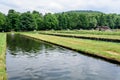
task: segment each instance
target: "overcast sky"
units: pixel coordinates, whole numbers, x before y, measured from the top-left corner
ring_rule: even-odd
[[[72,10],[94,10],[103,12],[108,13],[120,13],[120,0],[0,0],[0,12],[7,13],[8,10],[11,9],[15,9],[15,10],[20,12],[31,11],[36,10],[42,13],[53,12],[51,13],[60,12]]]

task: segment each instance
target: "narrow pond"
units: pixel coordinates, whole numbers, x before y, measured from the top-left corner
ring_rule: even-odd
[[[110,63],[102,60],[86,56],[74,51],[70,50],[57,46],[40,41],[33,40],[19,35],[12,35],[8,34],[7,37],[7,49],[6,54],[7,52],[6,58],[7,70],[8,76],[8,80],[120,80],[120,66],[115,64]]]

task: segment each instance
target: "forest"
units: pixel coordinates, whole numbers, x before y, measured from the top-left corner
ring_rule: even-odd
[[[93,11],[87,10],[89,11],[80,10],[72,11],[57,13],[51,14],[53,13],[47,13],[43,15],[44,14],[37,12],[39,11],[31,11],[33,12],[28,11],[23,13],[18,12],[12,9],[11,8],[8,12],[8,14],[2,14],[4,13],[0,12],[0,30],[1,32],[18,31],[25,31],[42,30],[66,30],[83,29],[89,30],[92,29],[96,29],[97,26],[107,26],[111,28],[112,29],[120,29],[120,14],[106,14],[102,12],[97,11]]]

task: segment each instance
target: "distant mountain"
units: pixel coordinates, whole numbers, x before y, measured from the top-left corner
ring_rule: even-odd
[[[82,14],[91,15],[95,15],[93,16],[98,15],[105,14],[105,13],[98,11],[86,10],[72,10],[70,11],[63,12],[55,13],[56,14],[66,13],[69,14]]]
[[[87,10],[73,10],[71,11],[67,11],[69,14],[69,12],[76,13],[99,13],[97,14],[101,13],[100,14],[104,12],[97,11]]]

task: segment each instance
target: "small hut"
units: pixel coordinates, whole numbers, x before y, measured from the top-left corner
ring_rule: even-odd
[[[110,27],[106,26],[97,26],[96,30],[102,31],[111,30]]]

